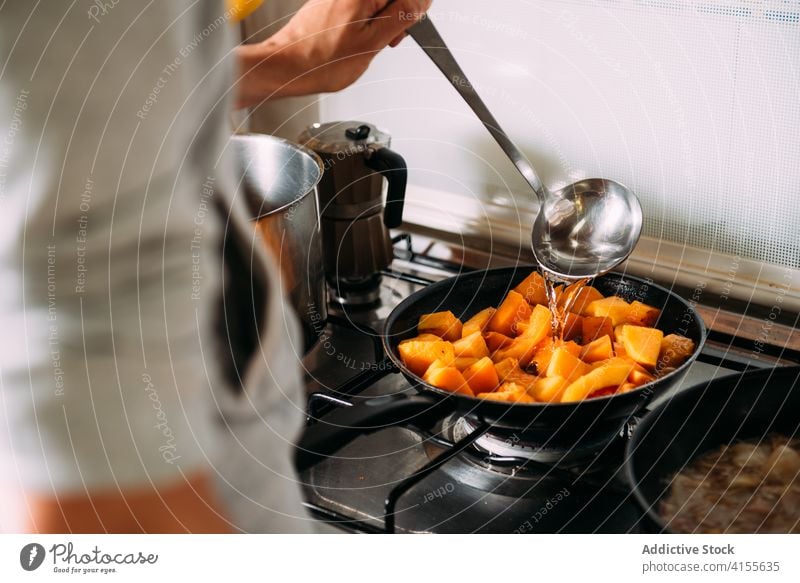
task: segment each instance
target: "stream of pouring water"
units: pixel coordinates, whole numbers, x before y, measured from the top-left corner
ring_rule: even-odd
[[[571,281],[558,278],[546,270],[539,269],[544,281],[546,294],[548,299],[548,306],[552,316],[552,320],[553,338],[554,342],[563,340],[564,329],[566,316],[569,312],[578,296],[579,292],[590,282],[590,278],[587,278]],[[563,307],[558,307],[557,286],[564,283],[564,295],[569,289],[569,295],[564,298]]]

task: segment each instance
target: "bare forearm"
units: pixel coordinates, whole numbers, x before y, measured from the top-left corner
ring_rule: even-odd
[[[237,56],[239,71],[237,82],[237,108],[250,107],[271,99],[308,94],[319,91],[314,87],[309,87],[309,83],[304,79],[303,72],[306,66],[298,51],[276,39],[271,38],[259,43],[240,45],[237,49]]]
[[[402,38],[405,30],[423,16],[432,0],[370,0],[310,0],[277,34],[263,42],[239,47],[237,55],[239,67],[237,107],[248,107],[270,99],[337,91],[350,85],[362,75],[376,55],[387,46],[395,46]]]

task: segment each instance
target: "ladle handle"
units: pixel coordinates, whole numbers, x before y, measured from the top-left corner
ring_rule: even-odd
[[[409,29],[408,33],[417,43],[446,77],[476,115],[529,184],[541,202],[545,198],[545,193],[544,187],[532,165],[501,128],[472,85],[460,67],[428,15]]]

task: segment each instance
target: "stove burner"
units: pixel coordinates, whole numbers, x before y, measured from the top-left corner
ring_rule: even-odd
[[[329,282],[330,297],[333,302],[343,306],[359,306],[368,307],[376,305],[380,300],[380,296],[381,274],[377,273],[364,278],[354,279],[340,279]]]
[[[472,448],[465,452],[495,470],[510,466],[508,462],[515,460],[536,462],[532,464],[539,472],[542,465],[565,469],[578,468],[588,469],[594,460],[617,441],[623,441],[629,430],[627,423],[622,430],[597,436],[581,442],[580,446],[567,449],[551,447],[536,437],[522,432],[491,429],[475,441]],[[449,421],[451,438],[456,441],[473,432],[478,425],[476,421],[466,417],[458,417]],[[511,464],[515,472],[521,468]]]

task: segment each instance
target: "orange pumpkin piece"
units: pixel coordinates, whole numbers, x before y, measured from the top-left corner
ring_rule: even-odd
[[[637,387],[653,381],[656,378],[646,370],[640,365],[636,364],[628,377],[628,382],[632,383]]]
[[[532,340],[536,345],[552,333],[552,314],[550,310],[542,305],[535,305],[530,316],[524,326],[520,321],[517,326],[521,331],[520,337]]]
[[[522,337],[518,337],[513,341],[511,345],[505,348],[501,349],[494,353],[493,360],[500,361],[509,358],[515,358],[521,367],[528,367],[538,349],[539,343],[532,339]]]
[[[535,399],[529,395],[525,388],[515,383],[504,383],[499,387],[497,391],[478,394],[478,398],[516,403],[536,403]]]
[[[621,342],[625,349],[627,355],[637,363],[647,367],[655,367],[658,361],[661,345],[664,336],[663,331],[653,328],[629,325],[623,325],[621,332]]]
[[[582,326],[583,318],[576,314],[569,312],[565,314],[562,331],[562,338],[565,340],[572,340],[582,336]]]
[[[530,318],[531,312],[531,307],[522,295],[512,290],[507,295],[505,299],[490,320],[487,327],[488,331],[498,332],[507,336],[514,336],[516,332],[516,326],[519,321],[526,321]]]
[[[525,387],[530,387],[537,380],[536,376],[526,373],[520,368],[517,360],[513,358],[508,358],[494,364],[499,379],[501,383],[512,382]]]
[[[587,363],[594,363],[614,357],[613,347],[609,335],[605,335],[585,345],[581,348],[580,359]]]
[[[546,341],[537,347],[537,350],[533,356],[531,363],[535,364],[537,374],[543,375],[549,365],[551,359],[554,351],[557,345],[555,341]]]
[[[451,341],[455,341],[461,338],[462,334],[462,324],[458,318],[450,311],[443,311],[420,316],[418,327],[418,332],[433,334],[445,340]]]
[[[453,345],[456,357],[460,357],[481,358],[489,356],[490,353],[485,341],[480,332],[475,332],[472,334],[462,338],[454,342]]]
[[[584,314],[589,305],[593,302],[604,298],[601,292],[592,286],[582,286],[575,291],[580,284],[576,283],[567,287],[563,292],[558,302],[559,308],[563,309],[567,304],[568,312],[580,315]]]
[[[479,312],[467,320],[462,327],[462,337],[466,337],[476,332],[483,333],[489,321],[497,310],[493,307],[489,307]]]
[[[463,371],[467,368],[475,363],[479,360],[478,358],[468,357],[456,357],[454,360],[453,365],[457,370]]]
[[[543,375],[548,368],[553,354],[556,348],[561,347],[574,356],[578,357],[582,348],[576,343],[572,341],[565,342],[553,340],[543,342],[538,346],[531,362],[536,364],[537,374]]]
[[[555,349],[546,371],[546,376],[551,377],[557,376],[572,381],[589,372],[589,366],[583,362],[569,351],[569,350],[562,346]]]
[[[581,349],[580,345],[573,341],[564,341],[559,345],[575,357],[579,357]]]
[[[416,375],[422,377],[428,369],[435,361],[439,360],[447,364],[453,364],[455,357],[453,346],[450,342],[440,340],[436,341],[421,341],[413,339],[401,342],[398,347],[398,351],[406,367]]]
[[[692,355],[695,350],[695,343],[690,339],[678,334],[668,334],[662,340],[657,366],[658,371],[664,371],[671,368],[677,368],[687,360]]]
[[[500,380],[496,371],[494,363],[487,356],[477,361],[472,365],[463,371],[463,375],[472,392],[476,394],[493,391],[500,384]]]
[[[564,391],[561,402],[571,402],[583,400],[596,391],[610,387],[615,389],[625,383],[634,365],[624,359],[612,358],[595,367],[586,374],[573,381]]]
[[[614,327],[624,323],[630,309],[630,305],[620,297],[612,296],[590,303],[586,309],[586,315],[596,317],[605,317],[610,319]]]
[[[510,378],[516,371],[522,372],[516,359],[512,358],[506,358],[506,359],[494,362],[495,369],[500,381],[504,382]]]
[[[533,386],[532,391],[537,401],[544,402],[560,402],[563,394],[563,390],[570,384],[567,380],[561,377],[554,376],[552,377],[546,377],[538,379]]]
[[[424,342],[437,341],[442,341],[442,338],[436,335],[428,333],[424,333],[417,336],[409,340]]]
[[[622,387],[607,387],[591,393],[587,398],[590,399],[606,396],[612,395],[618,392],[620,392],[625,385],[620,386]]]
[[[517,293],[524,297],[527,302],[532,305],[541,304],[548,305],[548,300],[544,280],[539,271],[534,271],[529,275],[513,290]]]
[[[500,349],[510,346],[514,339],[513,338],[503,334],[495,332],[487,332],[484,337],[487,346],[492,353]]]
[[[435,361],[425,373],[423,379],[429,384],[441,389],[455,393],[470,396],[474,396],[465,379],[461,372],[453,367],[447,366],[441,361]]]
[[[661,313],[659,309],[648,305],[638,301],[633,301],[630,305],[628,313],[625,319],[625,323],[638,326],[647,327],[654,327]]]
[[[606,335],[613,338],[614,330],[611,320],[609,318],[603,317],[585,316],[582,321],[582,339],[585,345],[596,339]]]

